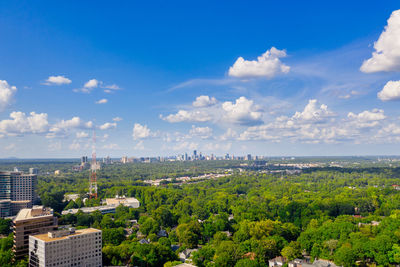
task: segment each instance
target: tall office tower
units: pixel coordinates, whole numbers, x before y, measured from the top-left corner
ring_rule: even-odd
[[[29,266],[32,267],[59,266],[57,267],[75,266],[102,267],[102,254],[101,250],[102,244],[102,231],[92,228],[88,228],[86,229],[76,230],[72,229],[53,232],[49,232],[46,234],[35,235],[29,237]]]
[[[247,156],[247,160],[250,161],[252,160],[252,158],[251,154],[248,154]]]
[[[8,172],[2,171],[0,174],[0,200],[7,200],[11,201],[9,215],[13,215],[17,213],[20,208],[30,208],[37,198],[36,192],[37,180],[37,174],[25,174],[22,172]],[[4,211],[6,203],[2,203],[2,214],[8,213]]]
[[[29,235],[41,234],[51,231],[57,230],[57,217],[53,216],[53,210],[49,208],[45,208],[41,206],[36,206],[30,209],[23,209],[19,211],[17,216],[13,221],[14,243],[13,248],[14,256],[18,259],[28,255],[29,245]]]

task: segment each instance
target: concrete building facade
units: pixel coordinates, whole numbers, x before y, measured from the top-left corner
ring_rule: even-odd
[[[14,241],[13,247],[13,251],[16,258],[21,258],[28,255],[29,245],[29,236],[39,234],[46,233],[50,231],[56,231],[58,226],[57,219],[53,214],[53,211],[49,208],[45,208],[41,206],[36,206],[30,209],[24,209],[20,210],[17,216],[13,221]]]
[[[75,230],[74,229],[64,230],[37,235],[29,237],[29,267],[49,267],[56,266],[60,267],[73,266],[100,267],[102,266],[102,234],[101,230],[90,228],[85,229]]]

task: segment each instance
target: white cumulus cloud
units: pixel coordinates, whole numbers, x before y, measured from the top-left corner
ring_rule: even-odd
[[[142,125],[138,123],[135,123],[133,129],[133,139],[136,140],[148,138],[154,136],[155,134],[151,132],[151,130],[146,126],[148,125]]]
[[[222,103],[222,108],[224,113],[223,116],[223,120],[229,122],[242,125],[252,125],[261,123],[262,113],[261,108],[257,105],[254,104],[253,100],[250,100],[243,96],[237,99],[236,99],[235,103],[229,101]]]
[[[72,91],[76,92],[89,93],[91,93],[92,90],[98,87],[102,84],[102,82],[96,79],[90,79],[90,80],[86,82],[82,88],[75,89]]]
[[[52,138],[57,136],[58,135],[64,135],[68,132],[75,129],[89,129],[93,128],[93,122],[91,121],[86,122],[81,119],[82,118],[75,116],[77,117],[74,117],[69,120],[62,120],[56,123],[51,127],[47,136],[48,138]]]
[[[47,118],[47,113],[42,113],[38,114],[34,112],[31,112],[28,117],[24,112],[13,112],[9,115],[11,119],[7,119],[0,121],[0,133],[7,135],[17,135],[27,133],[37,134],[38,133],[44,133],[48,130],[49,124]]]
[[[207,107],[213,105],[214,105],[218,102],[216,98],[215,97],[211,97],[206,95],[200,95],[202,96],[198,96],[194,102],[191,104],[195,107]]]
[[[104,85],[103,89],[104,88],[112,90],[120,90],[121,89],[118,85],[114,84],[110,84],[112,85]]]
[[[352,112],[348,112],[348,118],[352,121],[354,126],[356,127],[363,128],[374,127],[378,125],[379,121],[383,121],[386,117],[383,110],[379,109],[374,109],[371,111],[366,110],[360,113],[356,114]]]
[[[100,83],[101,82],[96,79],[92,79],[88,81],[84,84],[85,89],[86,88],[93,89],[93,88],[97,88],[99,85]]]
[[[90,135],[86,132],[82,131],[81,132],[77,132],[76,134],[76,138],[80,139],[83,138],[88,138],[89,136]]]
[[[104,98],[105,99],[101,99],[95,102],[97,104],[105,104],[109,101],[108,100]]]
[[[112,123],[109,122],[105,123],[100,126],[99,127],[100,130],[106,130],[116,128],[117,124],[116,122]]]
[[[116,122],[117,122],[124,120],[120,117],[114,117],[112,120]]]
[[[241,78],[261,77],[272,78],[279,74],[284,73],[289,73],[290,67],[286,65],[281,62],[280,58],[286,57],[286,50],[279,50],[273,47],[257,58],[257,60],[246,60],[242,57],[239,57],[234,64],[234,65],[229,68],[229,76]]]
[[[384,31],[381,34],[377,42],[375,42],[374,47],[375,51],[372,53],[372,57],[369,59],[364,61],[360,69],[362,71],[366,73],[370,73],[382,71],[400,71],[400,9],[392,12]]]
[[[70,84],[72,81],[64,76],[60,75],[56,76],[49,76],[45,83],[43,84],[48,85],[57,85]]]
[[[383,89],[377,94],[378,98],[383,101],[400,100],[400,81],[391,81],[387,82]]]
[[[0,111],[4,110],[10,103],[12,100],[17,90],[18,89],[14,86],[9,85],[7,81],[3,80],[0,80]]]
[[[160,118],[171,123],[186,122],[201,122],[224,123],[243,125],[250,125],[261,124],[263,112],[260,106],[256,105],[253,100],[250,100],[243,96],[233,101],[227,101],[222,103],[205,106],[203,104],[207,103],[209,104],[215,102],[212,98],[208,99],[205,97],[199,97],[193,102],[192,107],[186,110],[179,110],[177,113],[164,116],[160,114]]]
[[[329,117],[335,116],[333,112],[329,111],[327,105],[323,104],[322,103],[319,107],[316,99],[311,99],[305,107],[303,111],[301,112],[296,112],[292,118],[297,120],[314,121],[316,122],[324,120]]]
[[[200,110],[188,110],[190,111],[184,110],[180,110],[175,114],[171,114],[165,117],[161,115],[160,118],[171,123],[184,122],[204,122],[209,121],[212,119],[212,115],[207,112],[208,111]]]
[[[190,133],[191,136],[196,137],[200,137],[202,139],[207,139],[211,137],[213,133],[213,132],[212,128],[208,127],[196,127],[193,125],[192,124],[192,128],[189,133]]]

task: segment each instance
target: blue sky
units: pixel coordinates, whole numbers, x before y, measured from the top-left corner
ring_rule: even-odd
[[[261,155],[359,155],[398,154],[400,135],[399,109],[400,87],[400,15],[398,1],[385,1],[384,6],[375,1],[306,1],[147,1],[115,1],[1,1],[0,9],[0,157],[75,157],[91,154],[90,135],[96,127],[98,156],[122,156],[171,155],[198,150],[204,153],[243,155],[249,153]]]

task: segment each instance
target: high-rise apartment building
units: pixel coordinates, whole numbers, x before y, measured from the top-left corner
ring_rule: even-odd
[[[9,215],[14,215],[18,212],[20,208],[29,207],[30,209],[37,198],[36,190],[37,182],[37,174],[26,174],[22,172],[18,171],[8,172],[10,171],[0,171],[0,200],[6,200],[11,201]],[[2,211],[0,215],[1,217],[3,213]]]
[[[11,200],[14,201],[30,200],[33,204],[35,202],[37,198],[36,193],[37,179],[37,175],[35,174],[24,174],[23,172],[20,172],[16,173],[11,173]]]
[[[60,267],[73,266],[102,267],[102,254],[101,250],[102,244],[102,235],[101,231],[93,228],[88,228],[86,229],[74,230],[74,229],[55,231],[57,232],[49,232],[46,234],[35,235],[29,237],[29,266],[33,267],[56,266]]]
[[[23,209],[19,211],[17,216],[13,221],[14,242],[13,249],[14,254],[16,258],[20,258],[28,255],[29,245],[29,236],[32,235],[44,233],[57,230],[57,217],[53,216],[53,210],[49,208],[45,208],[41,206],[35,206],[30,209]]]

